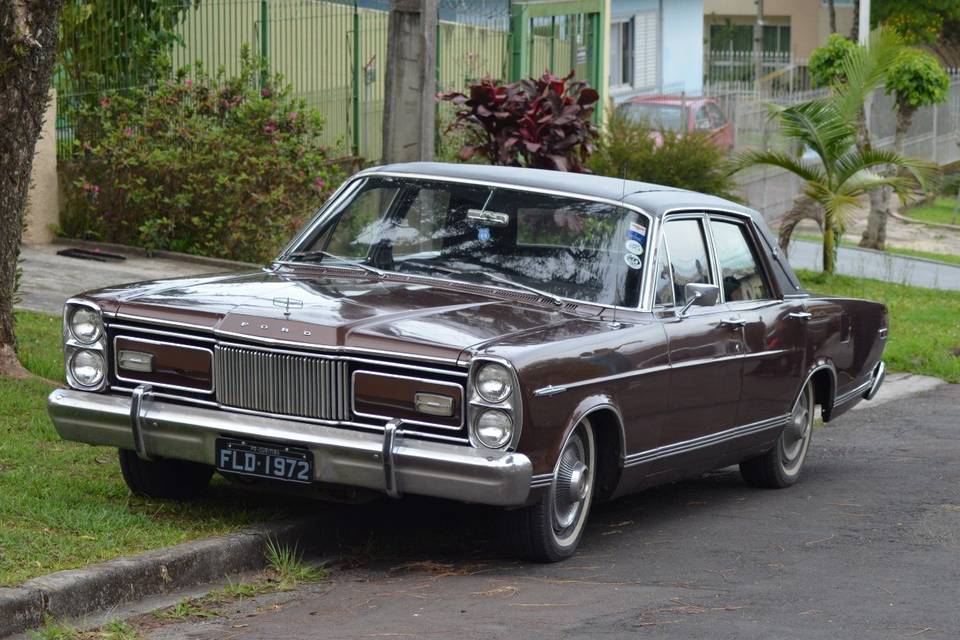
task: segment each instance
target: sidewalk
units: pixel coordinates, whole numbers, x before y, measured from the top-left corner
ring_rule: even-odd
[[[928,288],[955,290],[960,290],[960,267],[928,260],[903,256],[865,249],[845,247],[841,247],[838,252],[837,261],[837,273],[845,275],[879,280]],[[789,261],[792,267],[819,271],[822,267],[822,246],[818,243],[804,240],[794,239],[791,243],[789,254]]]
[[[22,300],[16,307],[56,315],[60,314],[66,299],[83,291],[124,283],[223,272],[226,268],[163,258],[150,258],[128,255],[126,260],[118,262],[103,262],[60,256],[56,252],[68,248],[68,246],[55,244],[51,245],[23,245],[21,253],[23,273],[20,290]]]

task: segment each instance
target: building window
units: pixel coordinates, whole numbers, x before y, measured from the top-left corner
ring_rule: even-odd
[[[609,82],[611,86],[632,86],[634,82],[634,44],[635,40],[634,33],[634,19],[615,21],[611,24],[610,39],[610,75]]]
[[[753,26],[746,24],[715,24],[710,26],[710,51],[753,51]],[[781,53],[785,54],[790,52],[790,25],[764,25],[763,30],[763,41],[762,45],[764,53]]]

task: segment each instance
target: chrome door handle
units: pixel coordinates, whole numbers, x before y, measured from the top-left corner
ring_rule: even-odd
[[[739,318],[725,318],[720,321],[720,326],[724,326],[734,328],[739,328],[745,326],[746,320]]]
[[[803,321],[807,321],[813,317],[811,313],[803,311],[804,312],[790,312],[788,315],[789,318],[791,318]]]

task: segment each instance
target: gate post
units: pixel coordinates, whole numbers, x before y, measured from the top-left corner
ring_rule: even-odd
[[[385,163],[425,160],[433,159],[435,133],[436,55],[436,36],[438,24],[438,0],[391,0],[389,19],[385,87],[385,108],[383,124],[383,159]]]

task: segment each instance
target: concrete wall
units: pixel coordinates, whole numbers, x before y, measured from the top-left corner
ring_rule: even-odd
[[[611,0],[611,19],[615,20],[646,12],[658,11],[660,20],[659,83],[662,91],[696,94],[702,90],[704,29],[703,16],[703,0]]]
[[[52,240],[53,234],[48,227],[59,223],[59,207],[56,148],[56,98],[51,90],[51,99],[44,118],[44,125],[37,143],[32,170],[32,182],[28,197],[28,205],[25,214],[27,226],[23,239],[24,243],[46,243]]]

